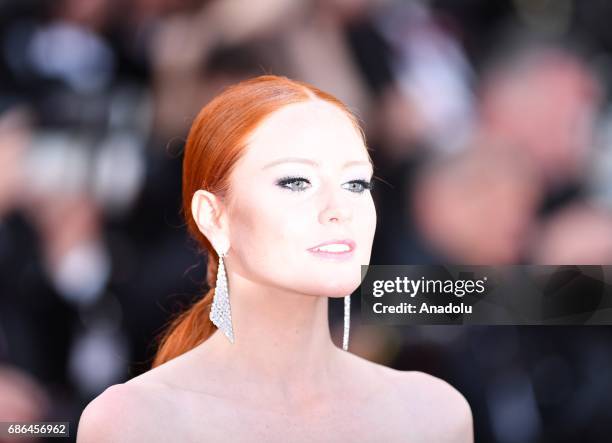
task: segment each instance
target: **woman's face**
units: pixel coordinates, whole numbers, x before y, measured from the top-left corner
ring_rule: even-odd
[[[348,295],[358,287],[361,281],[360,265],[369,263],[376,222],[376,213],[372,197],[368,188],[373,171],[363,140],[347,116],[335,106],[323,101],[311,101],[286,106],[270,115],[250,134],[244,154],[237,163],[230,178],[230,196],[228,204],[229,240],[228,269],[253,282],[305,294],[339,297]],[[312,250],[319,245],[330,242],[339,248],[351,248],[351,252],[339,253]]]

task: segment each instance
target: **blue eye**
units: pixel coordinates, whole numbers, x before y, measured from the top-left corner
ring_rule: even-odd
[[[284,188],[294,191],[301,192],[306,190],[306,184],[310,185],[310,182],[306,178],[300,177],[286,177],[277,181],[277,185]]]
[[[371,182],[364,180],[354,180],[347,183],[348,187],[344,188],[352,192],[358,193],[362,193],[366,190],[370,190],[372,187]]]
[[[311,184],[309,180],[303,177],[291,176],[289,177],[285,177],[277,181],[277,186],[296,192],[301,192],[306,190]],[[365,180],[355,180],[348,182],[341,187],[355,193],[362,193],[366,190],[372,189],[372,182]]]

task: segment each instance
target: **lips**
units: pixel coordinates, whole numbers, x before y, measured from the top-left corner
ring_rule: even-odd
[[[313,247],[308,249],[308,251],[317,255],[327,257],[334,257],[338,258],[351,256],[356,246],[355,242],[349,239],[338,239],[324,242]]]

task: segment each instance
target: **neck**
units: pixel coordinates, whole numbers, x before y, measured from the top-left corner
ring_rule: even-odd
[[[229,292],[234,338],[233,345],[219,329],[198,347],[202,357],[228,377],[250,384],[268,387],[285,398],[300,398],[306,392],[319,392],[336,382],[333,378],[339,355],[343,352],[332,342],[328,323],[328,298],[302,294],[276,289],[253,282],[235,274],[228,274]]]

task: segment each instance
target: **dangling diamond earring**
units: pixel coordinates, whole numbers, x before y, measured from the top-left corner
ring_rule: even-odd
[[[215,290],[209,318],[224,334],[228,338],[231,343],[234,343],[234,338],[231,314],[231,308],[229,299],[228,284],[223,258],[228,254],[226,252],[222,252],[218,253],[219,259],[217,276]]]
[[[348,349],[349,336],[350,320],[350,294],[344,297],[344,320],[343,343],[343,350],[347,351]]]

